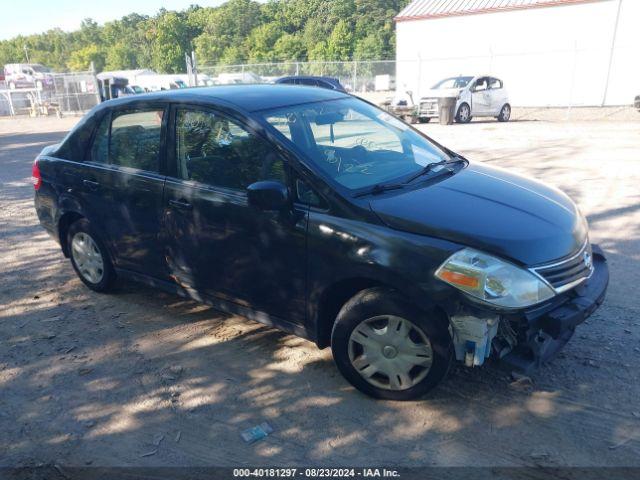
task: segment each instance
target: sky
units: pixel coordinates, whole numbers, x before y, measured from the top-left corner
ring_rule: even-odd
[[[0,41],[20,35],[25,35],[42,32],[57,27],[67,31],[78,29],[82,20],[89,17],[102,24],[108,21],[120,18],[130,13],[137,13],[151,15],[163,7],[169,10],[182,10],[188,8],[192,4],[197,4],[201,6],[217,6],[225,0],[167,0],[163,1],[153,0],[109,0],[105,2],[101,2],[94,0],[9,0],[1,2],[0,25]]]

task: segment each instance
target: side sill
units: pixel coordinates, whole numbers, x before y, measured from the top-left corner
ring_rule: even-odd
[[[272,315],[211,295],[206,295],[194,289],[181,286],[175,283],[158,279],[154,277],[129,270],[120,268],[115,268],[116,273],[119,277],[124,278],[156,288],[209,305],[216,309],[229,314],[238,315],[311,341],[315,342],[306,329],[302,326]]]

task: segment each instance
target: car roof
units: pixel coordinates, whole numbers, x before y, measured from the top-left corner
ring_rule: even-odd
[[[339,82],[338,78],[326,76],[303,75],[295,75],[293,76],[287,76],[279,78],[278,80],[300,79],[312,79],[330,81],[335,82]]]
[[[217,104],[231,106],[250,112],[306,103],[346,98],[350,95],[338,91],[311,87],[295,86],[283,84],[252,84],[189,88],[157,92],[110,100],[101,104],[106,108],[133,103],[148,101],[158,101],[193,102],[213,105]]]

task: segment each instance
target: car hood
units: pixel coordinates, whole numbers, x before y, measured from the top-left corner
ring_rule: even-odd
[[[478,164],[471,164],[454,175],[438,183],[413,190],[406,190],[372,199],[369,207],[391,228],[448,240],[503,257],[524,265],[536,265],[568,256],[582,246],[586,239],[588,227],[584,218],[569,197],[559,190],[530,179],[509,173],[503,170]]]
[[[425,92],[422,92],[421,98],[434,98],[453,97],[457,97],[461,93],[463,89],[457,88],[451,89],[441,89],[429,90]]]

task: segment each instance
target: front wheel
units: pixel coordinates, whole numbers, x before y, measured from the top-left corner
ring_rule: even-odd
[[[83,283],[93,290],[99,292],[106,292],[112,289],[115,279],[115,273],[106,249],[102,241],[86,219],[81,219],[73,223],[69,228],[67,238],[67,244],[72,265],[77,274]]]
[[[462,103],[458,109],[455,119],[457,123],[469,123],[472,119],[470,106],[466,103]]]
[[[435,313],[429,314],[411,305],[398,293],[392,290],[380,288],[372,288],[361,292],[346,303],[339,313],[333,328],[331,346],[335,362],[342,375],[357,389],[372,397],[393,400],[411,400],[421,397],[437,385],[445,376],[452,361],[453,348],[447,329],[441,325]]]
[[[497,118],[499,122],[508,122],[510,118],[511,112],[511,108],[509,104],[505,104],[502,108],[498,117]]]

